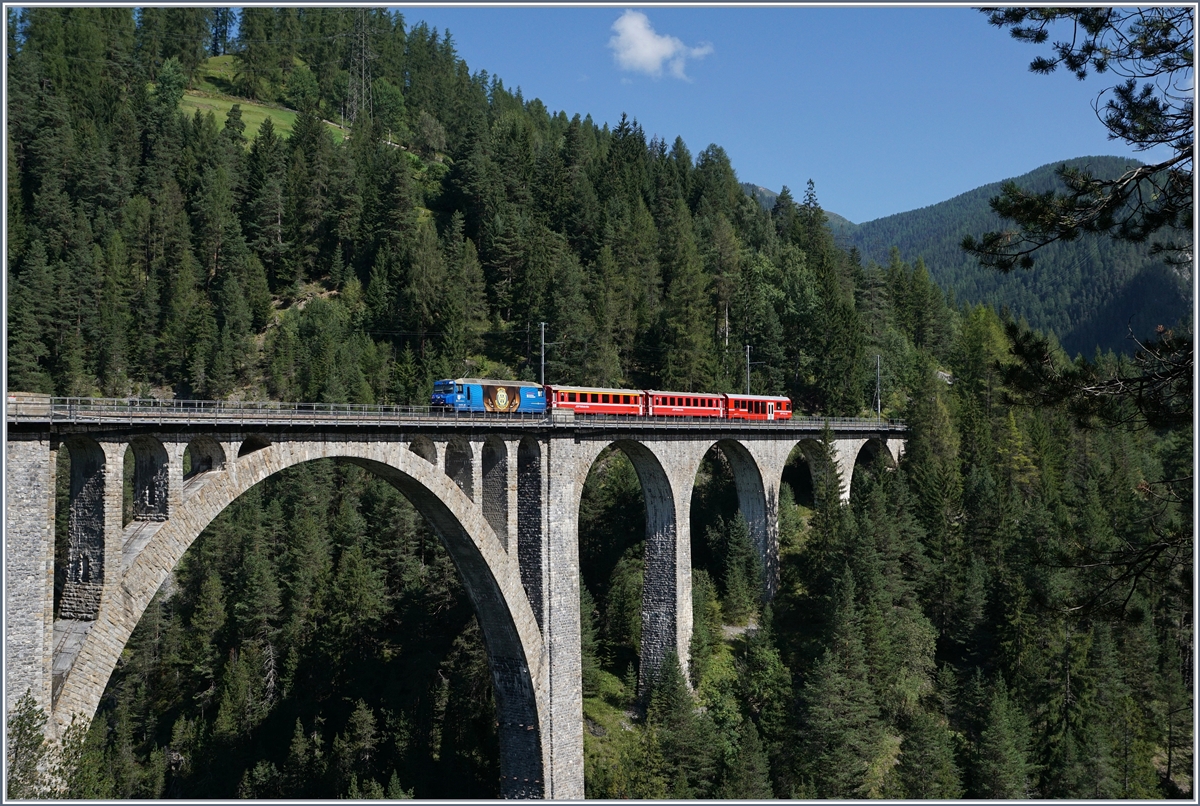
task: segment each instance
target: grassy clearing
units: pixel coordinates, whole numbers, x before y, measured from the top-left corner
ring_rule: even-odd
[[[219,125],[223,125],[226,114],[235,103],[240,104],[247,139],[252,140],[257,134],[263,122],[270,116],[277,134],[290,137],[297,115],[295,111],[257,103],[238,98],[234,93],[235,64],[232,54],[206,59],[196,70],[193,89],[186,91],[180,106],[190,115],[198,108],[202,113],[213,112]],[[339,127],[326,123],[337,143],[345,140],[346,133]]]
[[[231,54],[218,57],[210,57],[197,67],[194,80],[196,90],[207,93],[221,95],[233,95],[233,82],[235,73],[234,58]]]
[[[293,129],[297,115],[294,111],[265,106],[244,100],[206,95],[194,90],[185,91],[180,107],[186,112],[192,115],[197,108],[203,113],[212,112],[216,118],[219,126],[223,126],[226,115],[235,103],[240,104],[247,140],[253,140],[266,118],[271,117],[277,135],[290,136]],[[341,142],[345,137],[345,131],[326,122],[327,128],[332,132],[336,142]]]
[[[585,780],[594,780],[624,766],[623,757],[635,757],[640,734],[634,729],[625,705],[629,697],[621,680],[608,672],[599,671],[600,685],[596,696],[585,696],[583,700],[584,732]]]

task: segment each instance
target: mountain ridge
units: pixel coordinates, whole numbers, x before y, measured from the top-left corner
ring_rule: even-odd
[[[1002,229],[1005,223],[989,208],[989,199],[999,194],[1003,183],[1013,182],[1036,193],[1063,187],[1055,172],[1059,166],[1086,167],[1103,177],[1113,177],[1139,163],[1136,159],[1110,156],[1086,156],[1048,163],[1019,176],[988,183],[938,203],[857,224],[827,211],[830,230],[841,247],[858,249],[863,261],[887,266],[894,246],[904,261],[922,260],[935,283],[959,303],[986,304],[1009,312],[1038,330],[1054,334],[1069,353],[1091,356],[1096,350],[1128,353],[1137,347],[1132,337],[1143,338],[1159,326],[1168,327],[1190,321],[1191,295],[1188,279],[1150,255],[1149,244],[1132,244],[1094,235],[1082,237],[1073,243],[1053,243],[1038,251],[1033,270],[1019,270],[1006,274],[982,267],[960,248],[962,237]],[[752,195],[761,203],[770,191],[762,188]]]

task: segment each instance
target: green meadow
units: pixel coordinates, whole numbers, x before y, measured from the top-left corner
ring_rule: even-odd
[[[287,136],[292,132],[297,115],[295,111],[257,104],[243,100],[212,96],[193,90],[187,90],[184,95],[180,106],[187,110],[199,110],[203,113],[212,112],[217,119],[218,125],[222,125],[228,112],[234,104],[240,104],[247,140],[253,140],[262,124],[268,117],[272,118],[276,133]],[[338,127],[327,123],[328,128],[332,131],[337,142],[344,140],[345,132]]]

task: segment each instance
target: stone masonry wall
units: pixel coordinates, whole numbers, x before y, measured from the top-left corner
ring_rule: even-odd
[[[135,457],[133,519],[141,521],[165,521],[168,516],[168,471],[166,454],[161,445],[147,442],[134,442],[133,447]]]
[[[68,536],[67,565],[59,612],[59,618],[89,620],[96,619],[104,583],[105,467],[103,451],[94,443],[77,442],[70,444],[71,458],[70,503],[68,515]]]
[[[500,539],[506,550],[508,549],[508,489],[507,485],[508,467],[508,460],[504,443],[498,440],[490,440],[484,444],[482,451],[482,463],[483,511],[486,519]]]
[[[53,613],[54,479],[55,454],[48,434],[16,435],[10,431],[6,448],[5,508],[6,512],[4,593],[6,635],[5,646],[6,682],[5,695],[6,713],[10,713],[16,702],[28,689],[40,706],[50,709],[50,675]]]
[[[521,580],[541,630],[543,625],[542,509],[541,451],[537,443],[531,440],[521,442],[518,454],[518,504],[517,549]]]

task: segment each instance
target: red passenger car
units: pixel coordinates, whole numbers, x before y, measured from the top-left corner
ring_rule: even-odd
[[[710,393],[691,393],[645,390],[646,407],[644,413],[649,416],[713,417],[718,418],[722,416],[722,395]]]
[[[552,409],[571,409],[580,414],[642,415],[644,394],[637,390],[548,385],[546,389],[547,406]]]
[[[728,419],[761,420],[765,421],[791,419],[792,413],[790,400],[786,397],[729,394],[721,396],[725,399],[725,408],[723,415]]]

